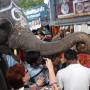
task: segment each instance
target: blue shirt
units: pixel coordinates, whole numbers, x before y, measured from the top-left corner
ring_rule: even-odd
[[[18,63],[11,55],[5,55],[5,61],[7,62],[8,66],[9,67],[10,67]]]

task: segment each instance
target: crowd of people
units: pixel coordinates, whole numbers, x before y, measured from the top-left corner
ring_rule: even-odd
[[[4,54],[0,53],[0,68],[3,68],[2,62],[3,60],[4,66],[6,63],[6,67],[3,70],[4,75],[9,88],[8,90],[90,90],[90,55],[88,54],[84,54],[83,51],[87,49],[85,42],[78,42],[76,45],[69,49],[61,53],[57,53],[52,55],[46,56],[42,56],[39,51],[32,51],[26,52],[24,56],[25,57],[20,58],[20,56],[12,54],[11,52],[8,54]],[[46,39],[45,40],[45,35],[42,34],[44,33],[39,33],[39,39],[46,41],[52,40],[50,39],[52,38]],[[81,53],[77,52],[79,51],[83,52]],[[25,52],[21,51],[22,52],[24,53]],[[17,53],[20,54],[20,52]],[[6,68],[8,69],[5,69]]]
[[[13,89],[11,90],[48,90],[46,89],[55,90],[89,90],[90,82],[90,69],[80,64],[78,59],[78,55],[77,51],[73,50],[74,49],[70,49],[63,52],[65,60],[62,63],[61,58],[62,58],[59,53],[52,55],[48,56],[48,58],[43,57],[39,54],[41,53],[36,51],[28,52],[26,55],[26,59],[24,63],[17,63],[12,66],[7,70],[6,77],[9,84]]]

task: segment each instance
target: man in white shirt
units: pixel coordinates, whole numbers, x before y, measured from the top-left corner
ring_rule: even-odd
[[[77,53],[73,50],[69,49],[71,50],[68,50],[64,52],[64,56],[67,61],[67,64],[71,64],[69,65],[65,68],[58,71],[57,76],[57,80],[61,90],[64,90],[62,89],[67,90],[89,90],[90,82],[90,69],[83,66],[78,63],[77,62]]]

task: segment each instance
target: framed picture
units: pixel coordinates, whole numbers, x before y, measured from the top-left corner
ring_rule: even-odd
[[[80,15],[78,16],[82,15],[80,16],[89,15],[90,15],[90,0],[80,0],[82,1],[78,1],[74,2],[74,11],[75,15]]]
[[[59,19],[71,18],[81,16],[90,16],[90,0],[58,0],[58,3],[56,3],[56,18]]]
[[[59,3],[57,3],[56,8],[56,10],[57,18],[61,18],[69,16],[74,14],[73,3],[73,1],[67,0],[59,0]]]

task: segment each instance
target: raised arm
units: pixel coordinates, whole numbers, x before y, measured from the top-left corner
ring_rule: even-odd
[[[52,61],[50,59],[46,58],[47,60],[46,61],[46,65],[48,69],[49,73],[49,79],[52,90],[59,90],[57,86],[57,83],[54,71]]]

